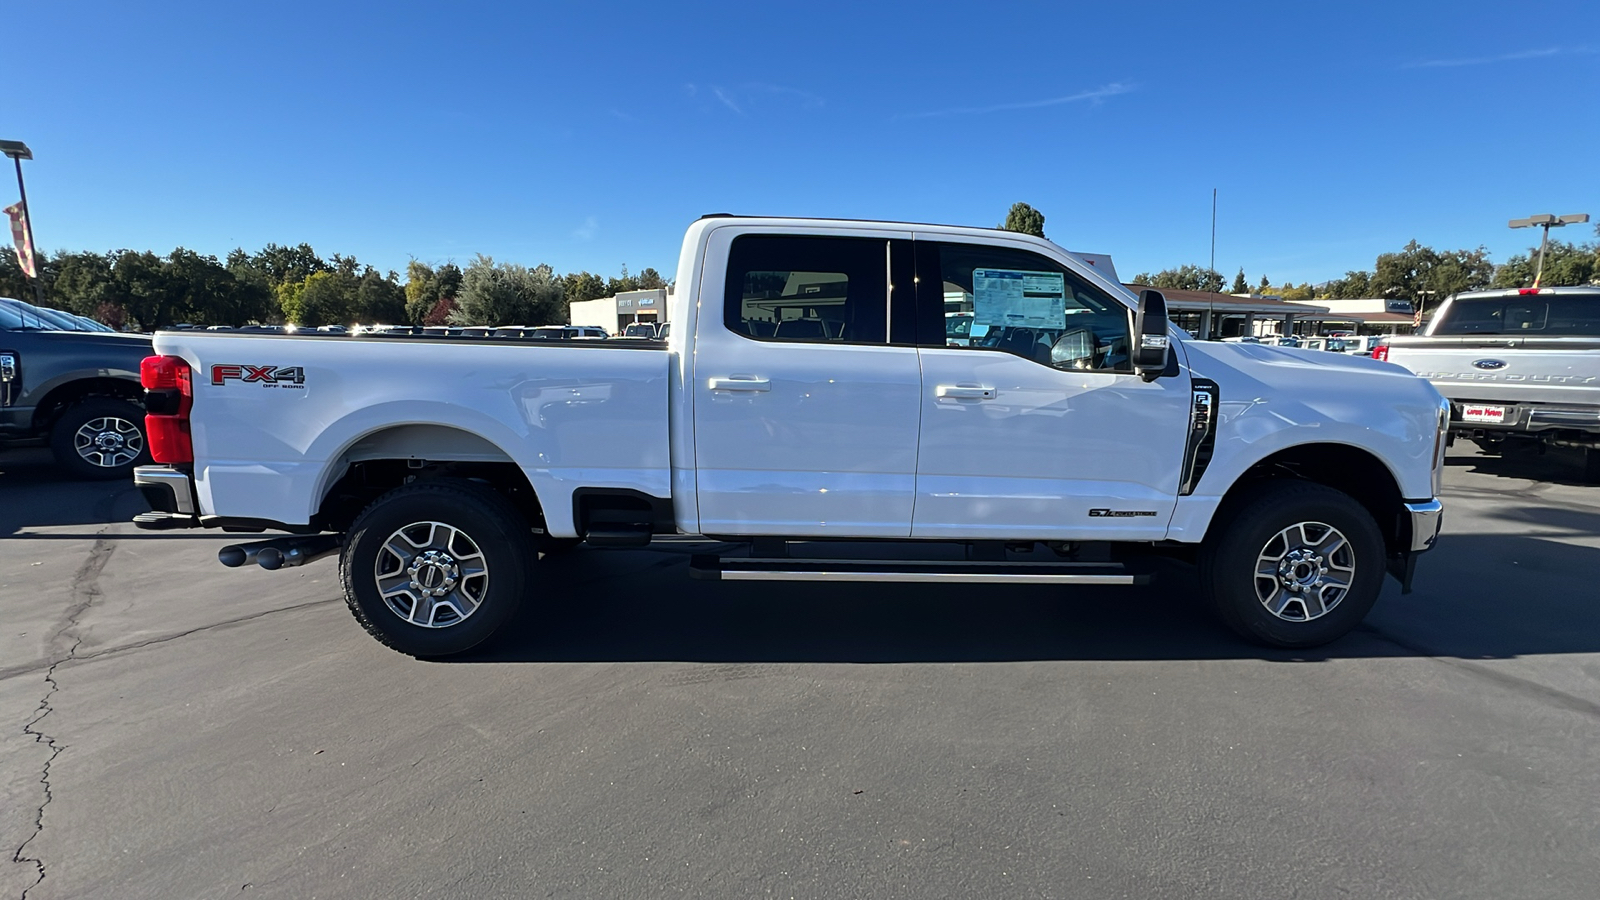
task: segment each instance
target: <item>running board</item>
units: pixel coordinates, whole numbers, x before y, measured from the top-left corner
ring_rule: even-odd
[[[690,562],[690,577],[705,580],[745,581],[804,581],[1015,584],[1038,583],[1088,585],[1146,585],[1150,579],[1149,573],[1135,572],[1118,563],[909,561],[897,560],[719,558],[712,555],[695,555]]]

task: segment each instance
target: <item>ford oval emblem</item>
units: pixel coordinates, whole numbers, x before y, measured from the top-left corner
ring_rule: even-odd
[[[1483,370],[1499,370],[1505,368],[1507,364],[1504,361],[1495,359],[1480,359],[1473,363],[1474,367]]]

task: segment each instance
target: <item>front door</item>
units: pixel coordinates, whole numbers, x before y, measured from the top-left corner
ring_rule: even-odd
[[[909,282],[908,240],[864,230],[844,236],[815,237],[776,233],[713,233],[707,249],[706,271],[727,273],[720,291],[710,280],[702,286],[693,364],[694,432],[700,531],[716,535],[909,537],[911,529],[921,380],[917,349],[910,340],[890,344],[891,251],[904,258]]]
[[[922,376],[921,427],[913,533],[914,537],[1151,540],[1164,538],[1176,502],[1191,399],[1187,373],[1146,382],[1133,372],[1130,358],[1131,308],[1064,263],[1019,245],[967,243],[943,236],[937,241],[918,238],[916,251]],[[942,318],[948,333],[927,334]]]

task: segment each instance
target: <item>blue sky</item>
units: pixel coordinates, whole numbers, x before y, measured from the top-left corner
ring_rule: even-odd
[[[1526,247],[1534,233],[1508,231],[1505,220],[1542,212],[1600,214],[1600,2],[1074,3],[627,3],[207,3],[49,2],[6,5],[8,88],[0,105],[0,137],[28,141],[37,159],[25,164],[38,242],[44,249],[190,248],[209,253],[301,241],[387,268],[487,253],[499,259],[608,273],[653,266],[671,278],[683,226],[702,213],[723,211],[995,225],[1017,199],[1041,208],[1049,237],[1070,249],[1112,254],[1122,275],[1208,259],[1212,188],[1220,190],[1216,268],[1295,282],[1333,278],[1415,238],[1439,248],[1488,246],[1498,262]],[[1563,238],[1593,240],[1592,228],[1567,228]],[[0,178],[0,202],[16,191]]]

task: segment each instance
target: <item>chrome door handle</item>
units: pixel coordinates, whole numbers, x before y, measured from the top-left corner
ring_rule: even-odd
[[[708,381],[709,389],[715,391],[741,391],[764,392],[770,391],[770,379],[751,376],[731,376],[729,377],[711,377]]]
[[[973,385],[939,385],[936,389],[936,398],[965,399],[994,399],[997,391],[992,387]]]

